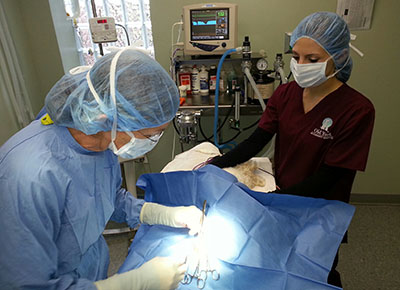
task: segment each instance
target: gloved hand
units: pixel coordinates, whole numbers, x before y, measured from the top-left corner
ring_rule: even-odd
[[[194,206],[190,206],[170,207],[161,205],[154,203],[150,203],[146,202],[143,206],[140,215],[140,221],[147,224],[152,225],[157,224],[169,226],[174,227],[184,227],[189,228],[189,234],[194,235],[200,231],[201,223],[202,211]]]
[[[165,290],[176,289],[183,278],[186,271],[186,265],[182,262],[178,262],[168,257],[155,257],[138,268],[121,274],[117,274],[105,280],[97,281],[94,283],[98,290]]]

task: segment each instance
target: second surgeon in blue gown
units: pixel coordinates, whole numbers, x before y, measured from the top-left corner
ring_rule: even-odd
[[[163,131],[175,115],[179,104],[178,92],[174,83],[158,63],[142,52],[129,48],[102,57],[90,70],[77,71],[64,75],[50,91],[46,98],[46,115],[40,120],[36,120],[9,139],[0,149],[0,289],[175,289],[186,271],[183,262],[157,257],[135,270],[108,278],[107,271],[109,260],[108,248],[102,233],[108,221],[125,222],[134,229],[139,223],[156,224],[189,228],[193,233],[198,230],[201,212],[197,207],[168,207],[136,199],[120,185],[122,181],[118,157],[135,158],[144,154],[154,148]]]

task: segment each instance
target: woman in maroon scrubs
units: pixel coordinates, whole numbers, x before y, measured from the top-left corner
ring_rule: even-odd
[[[281,188],[277,192],[349,202],[350,193],[356,172],[365,170],[370,145],[375,113],[372,103],[363,95],[346,84],[351,74],[352,64],[349,45],[350,33],[346,23],[337,14],[328,12],[317,12],[304,18],[293,32],[291,38],[293,54],[290,65],[295,81],[279,86],[270,99],[255,132],[247,139],[231,151],[219,157],[214,158],[210,163],[219,167],[230,167],[246,161],[255,156],[276,135],[274,163],[276,184]],[[338,261],[337,256],[328,278],[328,283],[341,287],[340,275],[335,269]]]

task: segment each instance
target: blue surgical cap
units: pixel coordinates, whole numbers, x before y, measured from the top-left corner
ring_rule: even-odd
[[[115,73],[115,83],[117,118],[117,131],[136,131],[141,129],[157,127],[166,123],[173,119],[179,107],[179,95],[176,85],[164,69],[153,59],[141,51],[130,48],[123,51],[117,61]],[[79,72],[66,74],[55,84],[46,97],[45,103],[46,111],[56,125],[78,129],[88,135],[103,131],[111,131],[115,107],[110,94],[110,68],[113,58],[117,52],[113,52],[99,59],[89,71]],[[100,101],[96,100],[89,87],[87,79],[89,76],[95,91],[99,97]]]
[[[331,55],[335,65],[336,70],[340,70],[337,75],[337,78],[343,82],[345,82],[349,79],[351,72],[353,63],[350,54],[349,41],[350,43],[350,32],[345,21],[337,14],[330,12],[317,12],[308,16],[301,21],[292,33],[290,42],[290,46],[293,47],[298,39],[303,38],[309,38],[315,41]]]

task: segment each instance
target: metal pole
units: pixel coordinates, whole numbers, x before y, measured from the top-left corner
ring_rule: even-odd
[[[97,17],[96,7],[95,2],[95,0],[91,0],[91,4],[92,8],[93,17]],[[102,43],[98,43],[100,52],[101,57],[102,56],[104,55],[103,50]]]

